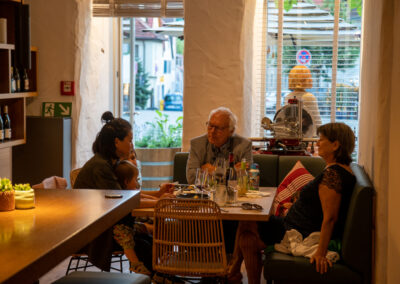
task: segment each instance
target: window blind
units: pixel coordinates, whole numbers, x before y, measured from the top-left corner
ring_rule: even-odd
[[[317,99],[320,114],[323,123],[334,121],[343,121],[353,128],[358,128],[358,95],[361,17],[354,8],[349,5],[354,2],[344,0],[298,1],[288,9],[282,0],[277,1],[269,0],[266,20],[267,24],[267,42],[266,79],[265,114],[272,119],[276,111],[284,104],[286,95],[291,92],[288,85],[288,73],[294,65],[301,65],[298,60],[298,52],[304,50],[310,54],[311,59],[303,64],[310,70],[313,78],[313,87],[306,90],[312,93]]]
[[[183,17],[184,5],[183,0],[93,0],[93,16],[96,17],[170,17],[174,18],[179,17]]]

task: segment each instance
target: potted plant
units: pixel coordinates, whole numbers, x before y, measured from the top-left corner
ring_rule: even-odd
[[[0,211],[7,211],[14,210],[15,208],[15,195],[14,190],[12,186],[12,184],[10,180],[6,178],[0,178]]]
[[[136,133],[135,145],[138,158],[141,162],[142,176],[142,188],[151,190],[158,189],[159,184],[172,181],[173,171],[173,161],[175,153],[181,151],[182,137],[182,116],[178,117],[174,123],[170,123],[168,115],[160,111],[156,110],[157,117],[154,122],[146,122],[145,127],[140,133]]]
[[[35,206],[35,196],[34,191],[31,187],[29,183],[25,184],[17,184],[14,186],[15,194],[15,208],[18,209],[27,209],[34,208]]]

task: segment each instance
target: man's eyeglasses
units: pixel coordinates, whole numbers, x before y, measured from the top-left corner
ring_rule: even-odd
[[[214,127],[215,131],[220,131],[220,132],[228,128],[229,126],[222,127],[214,125],[208,122],[206,122],[206,125],[208,130],[212,130]]]

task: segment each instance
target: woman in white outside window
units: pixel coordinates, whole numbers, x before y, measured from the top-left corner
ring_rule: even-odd
[[[298,99],[302,99],[304,108],[311,116],[313,121],[313,127],[304,134],[305,137],[316,137],[316,130],[322,123],[316,97],[311,93],[307,92],[306,89],[312,88],[313,85],[311,72],[306,66],[302,65],[297,65],[290,70],[289,77],[289,88],[293,91],[285,96],[285,105],[287,105],[289,99],[293,99],[295,97]]]

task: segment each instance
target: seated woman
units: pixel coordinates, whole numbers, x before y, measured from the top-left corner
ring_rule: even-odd
[[[111,112],[107,111],[100,117],[105,124],[97,135],[96,139],[92,145],[92,149],[94,156],[88,161],[85,164],[80,171],[75,181],[74,188],[99,189],[121,189],[121,187],[114,172],[114,167],[120,159],[129,155],[133,146],[132,141],[133,137],[132,128],[129,122],[120,118],[115,118]]]
[[[317,143],[319,150],[319,155],[326,161],[326,167],[321,174],[303,188],[298,199],[290,208],[286,216],[282,217],[271,216],[268,222],[242,222],[239,226],[236,236],[234,255],[228,278],[232,283],[241,281],[240,265],[244,259],[247,272],[249,284],[260,283],[260,279],[262,268],[261,252],[268,245],[280,242],[287,230],[294,229],[300,232],[304,238],[316,231],[320,231],[320,238],[317,250],[310,260],[311,263],[315,263],[316,271],[324,274],[333,263],[326,258],[328,245],[331,239],[341,239],[348,209],[355,182],[355,178],[349,166],[352,160],[351,155],[354,148],[355,140],[354,134],[350,127],[342,123],[329,123],[318,127],[319,139]]]
[[[105,124],[97,135],[96,139],[93,144],[92,148],[94,155],[82,168],[79,173],[74,184],[74,189],[122,189],[122,188],[114,171],[115,167],[121,159],[124,159],[130,155],[133,148],[132,139],[133,139],[132,128],[129,122],[120,118],[115,118],[110,111],[103,113],[101,119]],[[111,261],[111,257],[113,249],[113,237],[112,230],[108,230],[91,243],[87,249],[89,257],[89,261],[102,270],[109,270]],[[170,190],[166,184],[160,191],[154,192],[154,195],[160,196]],[[131,219],[130,214],[122,220]]]

